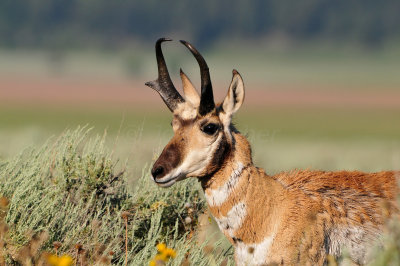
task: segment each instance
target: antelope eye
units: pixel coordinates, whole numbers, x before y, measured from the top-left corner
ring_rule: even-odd
[[[202,129],[203,132],[209,135],[211,135],[215,134],[215,132],[219,129],[219,125],[212,123],[208,123],[210,124],[205,125]]]

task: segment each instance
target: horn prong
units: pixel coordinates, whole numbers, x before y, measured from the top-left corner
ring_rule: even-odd
[[[183,98],[176,89],[169,75],[168,71],[162,51],[161,46],[162,42],[168,41],[172,41],[172,39],[166,38],[161,38],[156,41],[155,47],[158,70],[158,78],[153,81],[146,82],[145,85],[157,91],[160,95],[163,100],[171,111],[174,111],[179,103],[184,102]]]
[[[184,73],[182,69],[180,69],[180,75],[182,82],[185,100],[189,102],[193,105],[197,107],[200,105],[200,96],[196,90],[194,86],[186,74]]]

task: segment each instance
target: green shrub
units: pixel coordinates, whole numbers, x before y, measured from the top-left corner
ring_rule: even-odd
[[[111,157],[104,145],[104,137],[89,138],[89,130],[81,128],[74,131],[67,131],[56,140],[50,141],[40,149],[27,149],[15,158],[0,162],[0,196],[6,197],[9,201],[5,222],[9,225],[2,254],[8,262],[15,264],[20,260],[18,250],[28,245],[36,235],[46,231],[46,237],[41,245],[41,250],[54,252],[53,245],[55,241],[62,243],[57,253],[68,254],[76,258],[76,244],[82,245],[84,250],[81,256],[89,265],[101,258],[107,258],[114,264],[125,264],[125,217],[128,222],[127,230],[128,238],[128,263],[132,265],[146,265],[156,253],[156,243],[163,242],[177,251],[177,257],[171,261],[171,265],[180,265],[185,259],[194,265],[220,264],[231,251],[221,248],[220,242],[214,245],[215,249],[209,255],[203,252],[202,244],[197,243],[190,233],[196,230],[198,215],[204,211],[205,204],[195,180],[191,179],[179,183],[168,189],[160,189],[150,180],[148,167],[143,167],[143,174],[132,186],[128,186],[127,179],[135,179],[123,170],[117,171],[116,163]],[[184,203],[190,202],[194,211],[189,214]],[[188,225],[183,222],[188,214],[194,221]],[[233,262],[230,255],[229,263]]]

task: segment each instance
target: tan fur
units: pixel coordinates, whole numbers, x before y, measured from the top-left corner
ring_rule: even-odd
[[[175,111],[172,124],[175,135],[166,146],[153,168],[163,167],[164,173],[157,175],[156,183],[165,187],[190,176],[199,178],[212,214],[223,232],[235,248],[235,257],[237,265],[262,265],[269,264],[292,265],[322,265],[326,262],[328,254],[338,258],[347,248],[354,263],[363,264],[368,262],[372,246],[379,243],[385,220],[390,217],[398,216],[398,207],[396,200],[398,189],[396,177],[400,172],[389,171],[376,173],[364,173],[356,171],[327,172],[321,171],[299,170],[284,172],[271,176],[253,165],[250,144],[231,124],[231,118],[244,101],[244,88],[243,81],[238,72],[234,70],[233,78],[226,97],[222,104],[218,104],[213,111],[203,116],[197,113],[198,105],[193,105],[193,101],[181,103]],[[182,79],[186,93],[190,94],[197,93],[184,73]],[[203,127],[209,124],[217,125],[219,129],[213,134],[205,134]]]
[[[294,264],[305,263],[322,265],[326,258],[326,254],[324,243],[326,234],[337,227],[360,227],[366,231],[366,237],[374,241],[383,224],[386,218],[398,211],[395,197],[398,191],[394,172],[384,172],[368,174],[355,171],[351,172],[298,171],[286,172],[273,176],[269,176],[262,170],[255,167],[251,162],[250,154],[246,152],[238,152],[227,161],[226,166],[219,171],[210,179],[202,183],[206,194],[210,190],[218,187],[226,181],[227,176],[226,172],[235,161],[248,162],[246,169],[243,173],[238,188],[232,192],[229,198],[222,206],[210,207],[213,216],[217,218],[227,215],[228,211],[238,202],[242,201],[246,202],[248,214],[240,229],[236,231],[234,237],[247,244],[261,242],[266,236],[274,235],[274,240],[265,263]],[[245,151],[249,150],[248,143],[242,135],[235,134],[236,145]],[[226,234],[233,245],[237,244],[233,238]]]

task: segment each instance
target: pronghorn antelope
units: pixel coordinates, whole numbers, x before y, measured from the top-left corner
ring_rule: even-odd
[[[161,187],[168,187],[188,177],[197,177],[201,184],[210,209],[220,229],[234,246],[236,265],[294,264],[321,265],[326,263],[328,255],[338,258],[346,249],[354,263],[365,264],[372,247],[378,242],[385,219],[397,213],[396,195],[398,190],[395,176],[397,172],[364,173],[356,171],[349,172],[299,171],[284,172],[273,176],[267,175],[265,171],[253,165],[250,144],[231,123],[232,116],[241,106],[244,100],[244,83],[239,73],[233,69],[233,77],[226,96],[222,103],[215,105],[208,66],[199,52],[189,42],[181,41],[191,52],[200,66],[201,80],[201,94],[199,95],[188,77],[181,70],[184,98],[178,93],[170,78],[161,48],[162,42],[171,40],[163,38],[158,40],[155,45],[158,68],[158,79],[145,84],[156,90],[173,114],[172,127],[175,135],[166,146],[151,170],[153,180]]]

